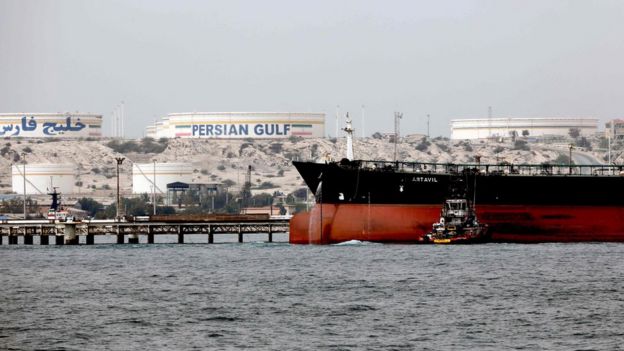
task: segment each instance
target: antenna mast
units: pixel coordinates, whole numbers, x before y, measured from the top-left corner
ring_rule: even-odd
[[[115,113],[114,109],[111,113],[110,125],[110,129],[111,137],[114,137],[115,131]]]
[[[427,114],[427,138],[430,138],[430,116],[431,115]]]
[[[120,129],[120,133],[121,139],[124,139],[125,119],[125,106],[124,101],[121,101],[121,111],[120,115],[121,115]]]
[[[338,137],[339,125],[339,112],[340,106],[338,105],[336,106],[336,110],[335,119],[336,117],[335,124],[335,136],[333,137],[337,138]]]
[[[362,130],[361,135],[362,138],[365,138],[365,120],[364,116],[365,114],[365,107],[363,104],[361,107],[361,126]]]
[[[120,135],[121,126],[120,128],[121,119],[121,105],[117,105],[116,108],[116,133],[115,137],[117,137],[117,139]]]
[[[492,137],[492,107],[490,106],[488,106],[488,139]]]

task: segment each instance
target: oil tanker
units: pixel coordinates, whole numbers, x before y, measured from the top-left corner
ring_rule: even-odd
[[[621,166],[574,165],[450,164],[372,161],[344,159],[338,162],[317,163],[311,162],[292,162],[316,198],[316,203],[311,211],[297,214],[290,221],[290,242],[302,244],[314,243],[323,244],[355,240],[382,242],[418,242],[439,218],[440,208],[447,196],[449,184],[458,179],[464,180],[468,197],[472,199],[478,218],[489,226],[492,242],[553,242],[624,241],[624,171]]]

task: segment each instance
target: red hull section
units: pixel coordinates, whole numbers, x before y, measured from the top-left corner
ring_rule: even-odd
[[[440,205],[387,205],[345,204],[318,204],[309,212],[296,214],[290,221],[290,242],[297,244],[328,244],[354,240],[403,243],[416,242],[431,229],[432,224],[439,219]],[[615,206],[525,206],[483,205],[477,207],[477,215],[481,222],[489,225],[492,236],[492,241],[525,243],[546,242],[578,242],[597,241],[624,242],[624,208]]]

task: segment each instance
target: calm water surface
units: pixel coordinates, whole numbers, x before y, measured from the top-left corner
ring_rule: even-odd
[[[313,350],[500,350],[511,349],[534,350],[616,350],[624,346],[624,244],[573,244],[442,246],[387,245],[364,243],[328,246],[295,246],[284,243],[255,243],[123,245],[105,244],[78,247],[8,246],[5,241],[0,251],[0,349],[19,350],[45,349],[58,350],[234,349]]]

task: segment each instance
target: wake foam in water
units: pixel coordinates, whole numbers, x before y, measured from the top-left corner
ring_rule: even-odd
[[[332,245],[339,246],[348,246],[359,245],[363,245],[370,244],[370,242],[363,241],[357,240],[350,240],[348,241],[342,242]]]

